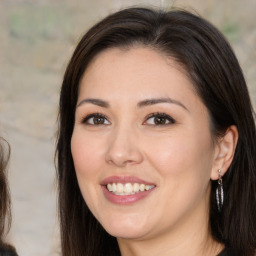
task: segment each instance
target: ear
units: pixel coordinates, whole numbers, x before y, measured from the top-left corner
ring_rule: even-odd
[[[221,174],[223,176],[226,172],[231,164],[232,161],[234,156],[237,143],[238,139],[238,131],[236,126],[232,125],[227,130],[224,136],[220,138],[216,145],[215,146],[215,152],[213,165],[211,174],[211,178],[212,180],[216,180],[219,178],[219,174]],[[220,170],[222,171],[220,173],[217,171]]]

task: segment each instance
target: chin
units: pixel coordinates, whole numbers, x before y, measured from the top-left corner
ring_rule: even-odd
[[[128,239],[138,239],[145,236],[149,231],[147,227],[146,229],[145,226],[142,226],[138,224],[130,223],[121,223],[117,221],[113,221],[112,223],[109,223],[106,225],[105,226],[103,222],[103,227],[106,231],[108,233],[113,236],[117,238]]]
[[[145,232],[137,230],[127,230],[129,229],[123,230],[115,230],[111,229],[113,230],[106,230],[111,236],[122,239],[127,239],[138,240],[145,236]]]

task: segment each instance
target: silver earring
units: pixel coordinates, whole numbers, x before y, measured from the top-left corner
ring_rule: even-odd
[[[224,197],[223,184],[222,180],[221,169],[218,170],[219,176],[218,181],[218,185],[216,189],[216,197],[218,210],[220,213],[223,205]]]

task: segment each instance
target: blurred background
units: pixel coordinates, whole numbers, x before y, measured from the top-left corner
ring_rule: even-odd
[[[163,1],[157,0],[152,1],[128,0],[69,0],[0,0],[0,134],[8,140],[12,149],[9,176],[13,206],[13,225],[8,240],[16,246],[19,256],[50,256],[59,255],[58,220],[56,212],[56,190],[54,160],[57,110],[60,86],[65,68],[74,48],[84,32],[93,24],[111,12],[131,5],[161,7],[167,9],[173,6],[194,10],[217,26],[226,36],[230,41],[236,53],[244,72],[247,81],[254,106],[256,106],[256,29],[255,20],[256,0],[189,0]]]

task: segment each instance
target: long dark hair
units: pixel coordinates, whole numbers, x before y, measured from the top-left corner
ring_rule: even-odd
[[[4,238],[9,231],[11,227],[11,222],[12,218],[11,211],[11,201],[9,188],[8,184],[7,173],[7,166],[9,161],[10,155],[10,146],[6,140],[4,138],[0,137],[0,255],[18,256],[17,255],[15,248],[11,245],[7,243],[6,242]]]
[[[4,139],[0,137],[0,247],[4,246],[3,236],[9,231],[11,222],[10,197],[7,179],[7,172],[6,174],[8,159],[9,161],[10,149],[9,144]]]
[[[254,114],[244,77],[238,62],[229,44],[218,30],[205,20],[198,16],[182,10],[163,11],[140,8],[129,8],[110,15],[91,28],[82,38],[74,52],[66,70],[61,90],[59,110],[59,127],[56,153],[59,190],[59,206],[62,252],[64,256],[120,255],[116,239],[107,234],[89,210],[80,192],[75,172],[70,145],[74,124],[74,117],[77,100],[80,79],[91,60],[98,54],[108,48],[119,47],[131,48],[136,45],[148,47],[169,56],[184,67],[198,94],[208,109],[213,137],[222,136],[230,125],[236,125],[239,133],[238,143],[233,161],[227,173],[223,178],[225,197],[224,203],[221,213],[218,212],[215,199],[216,182],[212,182],[211,190],[210,215],[210,228],[213,237],[242,256],[252,256],[255,251],[256,245],[256,170],[255,162],[256,152]]]

